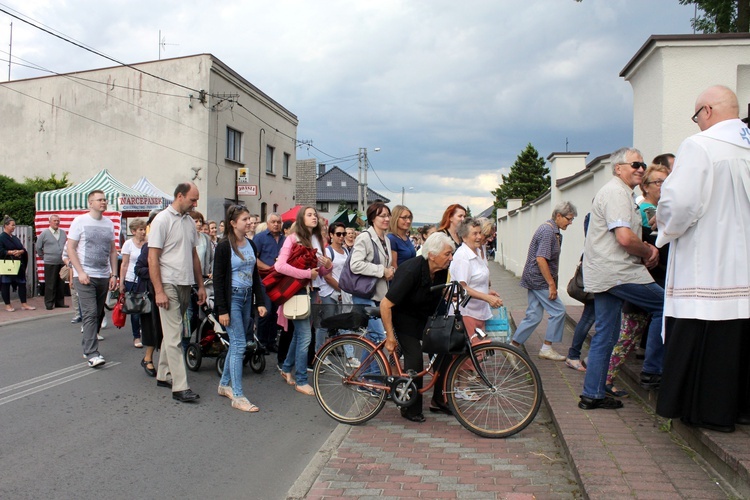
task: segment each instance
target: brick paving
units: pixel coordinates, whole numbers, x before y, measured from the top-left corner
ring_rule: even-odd
[[[623,409],[584,411],[576,407],[585,374],[569,369],[563,363],[537,359],[546,326],[544,321],[526,344],[526,348],[539,370],[544,384],[545,402],[534,422],[521,433],[506,439],[483,439],[467,431],[451,416],[426,413],[428,420],[422,424],[411,423],[401,418],[395,406],[389,403],[379,415],[365,425],[355,427],[339,426],[341,438],[331,444],[327,454],[321,455],[290,491],[289,498],[331,499],[342,498],[477,498],[522,499],[534,498],[649,499],[689,498],[712,499],[743,498],[750,461],[750,438],[745,427],[730,435],[685,428],[678,423],[669,431],[668,422],[654,415],[655,396],[639,389],[627,376],[637,376],[640,367],[632,361],[622,370],[617,385],[632,391]],[[518,286],[518,279],[494,262],[491,267],[492,287],[499,291],[516,324],[523,318],[527,293]],[[580,317],[582,307],[568,307],[569,320],[563,343],[555,348],[564,355],[571,341],[576,318]],[[713,450],[721,459],[712,462],[724,475],[725,479],[695,451],[702,448]]]

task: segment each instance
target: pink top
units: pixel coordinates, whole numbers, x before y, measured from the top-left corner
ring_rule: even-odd
[[[287,263],[292,247],[297,241],[296,235],[290,234],[285,240],[280,251],[277,259],[273,267],[280,273],[298,279],[311,279],[312,275],[312,269],[299,269],[292,266]],[[278,309],[278,317],[277,324],[285,330],[288,330],[288,320],[283,314],[283,304]],[[332,272],[332,267],[329,269],[321,266],[317,269],[319,276],[324,276]],[[317,239],[313,237],[313,246],[317,249]],[[322,254],[322,249],[318,248],[318,252]]]

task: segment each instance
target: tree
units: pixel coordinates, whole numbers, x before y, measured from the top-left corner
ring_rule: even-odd
[[[496,208],[507,208],[507,200],[513,198],[521,198],[525,204],[536,198],[549,189],[551,182],[549,175],[550,171],[546,166],[545,161],[530,142],[517,158],[508,175],[502,175],[502,184],[491,193],[496,199],[494,204]]]
[[[14,218],[18,225],[33,225],[35,213],[35,193],[58,189],[69,186],[68,174],[64,173],[59,179],[53,174],[47,179],[39,177],[25,178],[22,184],[10,177],[0,175],[0,216],[7,214]]]
[[[698,31],[705,33],[750,32],[750,0],[678,0],[681,5],[695,4],[702,11],[700,15],[692,19],[691,24]]]

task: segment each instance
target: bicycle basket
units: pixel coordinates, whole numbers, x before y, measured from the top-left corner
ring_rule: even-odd
[[[365,312],[365,305],[357,304],[312,304],[312,315],[313,327],[318,328],[349,330],[353,330],[367,326],[369,318]]]

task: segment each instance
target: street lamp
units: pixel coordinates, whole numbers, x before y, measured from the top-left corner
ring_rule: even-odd
[[[405,192],[406,188],[404,187],[402,187],[401,200],[401,205],[405,205]],[[408,189],[409,191],[413,191],[414,188],[413,187],[409,187]]]
[[[367,155],[367,148],[359,148],[358,155],[359,160],[358,181],[358,210],[360,213],[364,213],[367,207],[367,170],[368,166]],[[376,147],[373,151],[379,152],[382,148]],[[364,167],[364,182],[362,182],[362,173]]]

